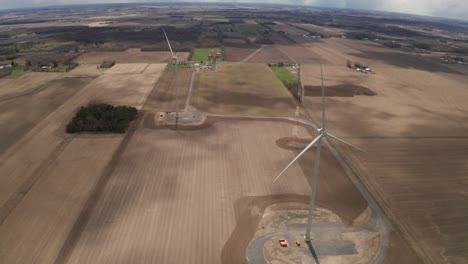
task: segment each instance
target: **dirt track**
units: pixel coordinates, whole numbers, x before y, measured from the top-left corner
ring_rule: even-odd
[[[281,62],[288,63],[292,63],[293,61],[280,50],[278,49],[273,46],[266,46],[260,51],[247,61],[247,62],[252,63],[276,63]]]
[[[243,46],[237,47],[224,47],[223,51],[224,53],[224,60],[230,62],[239,62],[254,52],[255,52],[256,48],[249,45],[248,47],[246,44],[244,48]]]

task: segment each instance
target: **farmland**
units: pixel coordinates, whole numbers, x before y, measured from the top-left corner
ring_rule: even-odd
[[[271,5],[202,3],[147,3],[53,7],[0,12],[0,66],[5,67],[14,60],[16,67],[10,77],[0,79],[0,263],[265,263],[306,263],[339,264],[417,264],[421,263],[459,264],[468,262],[468,183],[468,123],[467,56],[468,24],[461,21],[377,12]],[[120,127],[107,123],[109,131],[124,132],[119,134],[97,132],[67,133],[67,125],[81,107],[91,104],[120,106],[132,112],[133,121]],[[322,80],[325,93],[327,131],[363,149],[352,148],[329,137],[322,144],[310,248],[303,240],[317,149],[312,147],[274,183],[275,176],[321,131],[322,119]],[[180,63],[176,72],[163,28]],[[92,118],[77,119],[76,124],[101,119],[102,115],[94,111]],[[68,72],[40,72],[69,66],[77,67]],[[125,120],[115,115],[104,114],[119,124]],[[204,63],[219,51],[216,64]],[[289,247],[280,247],[279,238],[288,239]],[[457,58],[457,64],[448,64],[444,58]],[[358,71],[353,65],[364,65],[370,70]],[[177,116],[176,97],[180,101]]]
[[[64,133],[65,126],[77,107],[95,100],[120,103],[141,108],[149,92],[156,82],[160,74],[166,68],[164,64],[152,68],[149,74],[105,74],[95,79],[89,78],[79,79],[79,83],[74,84],[66,79],[56,85],[73,85],[76,90],[74,96],[67,100],[15,142],[2,156],[0,180],[2,186],[0,200],[1,207],[0,214],[1,219],[0,233],[3,238],[0,242],[0,255],[3,263],[16,263],[38,261],[44,263],[53,262],[57,257],[71,230],[84,207],[117,149],[125,136],[71,136]],[[53,86],[46,86],[44,92],[54,92]],[[40,199],[42,206],[38,207],[36,203]],[[129,87],[137,87],[137,90],[128,90]],[[23,166],[26,159],[28,161],[27,166]],[[80,83],[85,87],[78,89]],[[143,65],[149,70],[149,65]],[[111,76],[112,81],[107,77]]]
[[[244,47],[242,46],[238,47],[232,46],[227,46],[229,47],[224,47],[224,55],[225,61],[232,62],[239,62],[241,61],[251,54],[257,50],[255,49],[257,48],[248,46]]]
[[[266,65],[258,64],[245,64],[241,65],[223,65],[219,72],[201,73],[196,81],[196,87],[193,92],[192,99],[192,105],[200,110],[217,114],[229,114],[262,116],[290,116],[294,114],[296,105],[294,101],[290,96],[288,91],[269,69]]]
[[[425,71],[413,69],[402,69],[377,61],[370,61],[378,74],[372,75],[364,75],[348,69],[344,66],[324,66],[324,79],[326,88],[341,84],[351,86],[357,84],[378,93],[374,97],[356,96],[352,98],[336,97],[327,99],[327,112],[328,124],[339,135],[367,150],[367,153],[351,153],[346,149],[342,149],[348,161],[362,176],[364,181],[375,190],[379,201],[388,209],[390,214],[403,229],[419,254],[434,263],[462,263],[468,256],[459,249],[466,246],[464,221],[456,220],[464,218],[466,209],[462,201],[464,185],[459,183],[464,181],[465,151],[463,135],[468,131],[468,125],[465,121],[468,110],[463,102],[468,95],[463,83],[466,78],[443,72],[435,74]],[[311,73],[303,78],[304,85],[320,85],[319,65],[304,65],[304,70]],[[308,97],[306,90],[305,104],[314,112],[319,110],[319,98]],[[347,56],[346,51],[335,48],[334,51]],[[415,58],[411,63],[417,63]]]

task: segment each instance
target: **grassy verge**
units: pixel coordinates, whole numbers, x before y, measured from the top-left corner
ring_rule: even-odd
[[[280,80],[284,83],[298,83],[298,79],[297,76],[296,76],[287,70],[287,68],[283,67],[272,66],[271,69]]]
[[[208,60],[208,56],[211,50],[211,48],[196,48],[192,56],[191,61],[198,61],[196,62],[206,61]]]
[[[221,52],[219,48],[196,48],[192,56],[191,61],[196,62],[204,62],[208,61],[209,54],[211,53],[211,50],[213,50],[213,55],[216,55],[217,52]],[[222,59],[222,58],[218,58],[217,61],[223,60]]]
[[[15,79],[31,71],[25,69],[27,68],[23,65],[17,65],[15,66],[14,66],[11,73],[7,76],[4,78],[11,79]]]

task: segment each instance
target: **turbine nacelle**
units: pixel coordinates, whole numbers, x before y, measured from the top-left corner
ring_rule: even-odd
[[[324,128],[318,128],[317,131],[318,134],[324,136],[326,136],[326,132]]]

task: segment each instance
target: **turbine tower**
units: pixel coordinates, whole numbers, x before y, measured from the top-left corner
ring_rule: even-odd
[[[317,129],[318,135],[311,143],[307,145],[301,153],[292,160],[279,175],[275,178],[274,182],[276,182],[284,173],[290,167],[305,153],[313,146],[317,145],[314,170],[314,175],[312,181],[311,193],[310,200],[309,208],[307,225],[305,237],[305,242],[310,242],[311,240],[310,234],[311,232],[312,217],[315,205],[315,201],[318,179],[320,158],[321,144],[323,139],[329,137],[334,139],[338,141],[363,151],[363,150],[327,132],[326,128],[325,109],[325,94],[323,80],[323,76],[322,65],[320,64],[322,87],[321,85],[322,95],[322,128]]]
[[[175,68],[175,76],[176,94],[176,128],[177,128],[179,116],[179,102],[178,97],[179,93],[178,80],[177,72],[178,64],[178,59],[176,55],[173,52],[170,42],[164,29],[163,30],[164,34],[167,41],[168,46],[171,53],[172,59],[173,64],[174,62]]]

